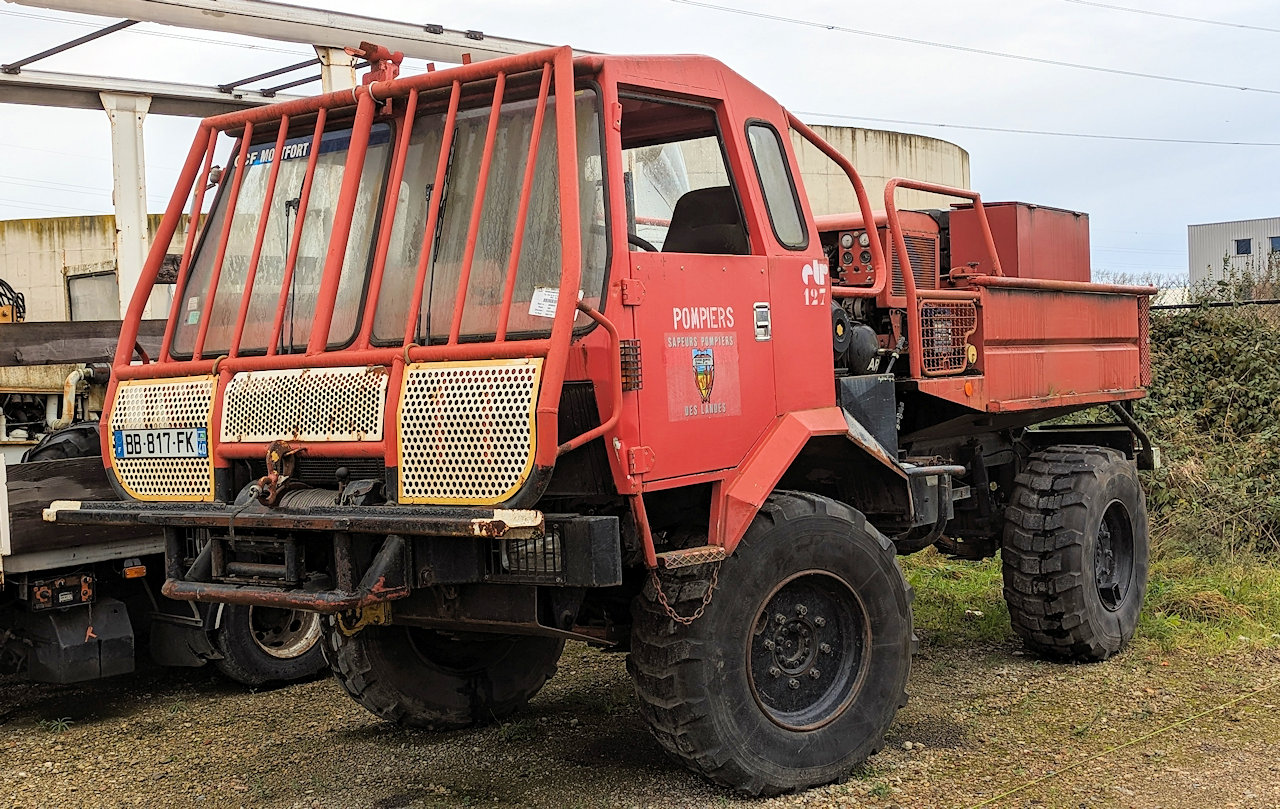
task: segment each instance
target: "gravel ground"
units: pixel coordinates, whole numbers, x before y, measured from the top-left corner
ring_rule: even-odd
[[[1025,658],[1012,640],[998,646],[964,650],[927,648],[915,659],[910,702],[890,731],[887,747],[846,783],[768,801],[745,801],[707,784],[666,760],[637,715],[621,657],[570,645],[558,673],[524,713],[505,725],[443,734],[401,731],[363,711],[327,680],[250,694],[206,671],[156,670],[80,687],[35,686],[0,679],[0,807],[429,807],[462,805],[520,807],[876,806],[881,807],[1200,807],[1251,809],[1280,806],[1280,654],[1254,651],[1202,659],[1131,652],[1100,666],[1062,666]],[[1234,704],[1114,752],[1107,750],[1243,696]],[[1012,796],[1000,794],[1030,784]]]

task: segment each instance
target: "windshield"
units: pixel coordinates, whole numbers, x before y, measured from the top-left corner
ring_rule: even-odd
[[[426,242],[429,270],[415,341],[422,343],[444,341],[449,333],[458,292],[490,110],[486,107],[459,111],[444,189],[433,188],[444,128],[444,114],[425,115],[416,121],[408,152],[374,326],[375,340],[398,343],[403,340],[430,208],[443,196],[443,208],[434,234]],[[501,109],[460,330],[462,337],[490,337],[495,334],[509,261],[513,250],[516,221],[537,101],[508,102]],[[507,330],[511,338],[541,336],[549,332],[561,275],[561,237],[554,99],[549,99],[541,130],[530,199]],[[599,301],[607,255],[601,164],[600,120],[594,90],[576,92],[577,153],[582,251],[581,296],[594,306]]]
[[[193,259],[174,338],[174,355],[191,355],[202,316],[211,318],[202,355],[213,356],[227,353],[245,291],[249,265],[275,151],[274,143],[250,145],[211,313],[206,299],[226,214],[225,201],[235,177],[228,171],[220,182],[224,188],[204,228],[205,235]],[[324,133],[301,234],[295,269],[284,300],[285,319],[277,350],[283,353],[305,350],[312,328],[313,314],[351,136],[350,129]],[[269,208],[265,238],[251,294],[241,353],[262,352],[267,346],[281,299],[286,259],[295,228],[311,142],[310,135],[287,140],[282,150],[282,161]],[[372,247],[378,207],[387,167],[391,129],[380,123],[372,129],[343,264],[333,322],[329,330],[329,344],[344,344],[353,338]]]
[[[415,341],[422,344],[447,340],[458,292],[490,114],[488,105],[458,112],[443,189],[434,188],[445,118],[443,112],[427,111],[414,122],[396,204],[388,254],[374,317],[373,340],[382,345],[403,341],[423,247],[430,257]],[[252,289],[240,353],[261,353],[268,347],[279,307],[284,306],[283,328],[275,349],[281,353],[306,351],[351,133],[345,129],[323,135],[292,278],[282,297],[286,259],[295,229],[311,137],[286,140],[276,186],[270,202],[264,244]],[[203,317],[211,319],[202,354],[207,357],[228,353],[241,303],[275,150],[270,143],[250,146],[211,312],[206,299],[234,176],[228,172],[196,252],[179,311],[172,353],[190,357]],[[507,270],[515,244],[516,221],[537,104],[534,99],[508,102],[501,107],[460,330],[464,339],[491,338],[496,334]],[[561,277],[561,242],[555,100],[550,98],[543,117],[507,329],[511,339],[545,336],[550,332]],[[392,128],[380,123],[372,129],[327,344],[337,347],[351,342],[357,330],[377,231],[391,147]],[[577,90],[575,97],[583,277],[577,295],[593,306],[599,303],[607,259],[599,110],[594,90]],[[434,234],[425,238],[428,211],[442,205]]]

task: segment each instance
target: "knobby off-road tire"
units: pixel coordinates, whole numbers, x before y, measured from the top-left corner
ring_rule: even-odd
[[[97,422],[82,422],[70,426],[62,430],[47,434],[33,447],[25,452],[21,462],[36,462],[77,458],[99,457],[101,452]]]
[[[213,644],[223,657],[213,661],[216,668],[229,678],[248,686],[292,682],[315,677],[326,668],[322,645],[323,623],[320,615],[304,611],[236,605],[223,605],[218,628],[212,634]]]
[[[1147,585],[1149,539],[1145,502],[1134,464],[1117,451],[1094,446],[1057,446],[1032,455],[1024,471],[1019,474],[1007,509],[1002,551],[1004,590],[1013,628],[1029,648],[1048,657],[1081,661],[1100,661],[1117,653],[1133,636]]]
[[[883,745],[883,735],[906,698],[905,690],[913,645],[911,592],[898,567],[892,543],[848,506],[810,494],[779,492],[770,497],[733,554],[721,564],[716,591],[702,616],[688,626],[673,621],[659,603],[651,582],[634,601],[632,649],[627,661],[644,716],[661,746],[691,769],[717,783],[751,795],[774,795],[840,780]],[[693,614],[710,585],[710,564],[668,571],[662,577],[664,590],[679,615]]]
[[[368,626],[351,637],[340,631],[333,620],[326,621],[325,656],[337,681],[352,698],[374,714],[402,726],[444,730],[498,721],[524,707],[555,672],[565,641],[554,638],[442,632],[402,626]]]

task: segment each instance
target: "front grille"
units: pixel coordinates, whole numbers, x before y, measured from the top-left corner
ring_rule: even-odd
[[[531,472],[535,447],[534,414],[541,379],[542,359],[419,363],[406,367],[400,410],[400,500],[407,503],[493,505],[507,501],[518,491]]]
[[[489,577],[514,582],[547,583],[551,584],[564,582],[564,562],[560,532],[549,529],[545,536],[532,539],[504,541],[496,539],[490,552]]]
[[[336,487],[337,479],[336,470],[344,467],[349,471],[349,481],[366,480],[383,480],[387,471],[382,460],[377,458],[344,458],[310,457],[304,453],[297,457],[293,478],[305,484],[319,488],[332,489]],[[253,459],[249,463],[252,477],[256,479],[266,475],[266,460]]]
[[[222,442],[321,441],[381,441],[387,386],[387,370],[381,366],[370,367],[298,369],[241,372],[233,376],[226,390],[221,430]]]
[[[938,243],[936,238],[906,234],[904,238],[917,290],[930,290],[938,288]],[[906,291],[901,262],[895,249],[892,264],[892,294],[899,297],[906,295]]]
[[[975,303],[968,301],[922,301],[920,307],[922,358],[922,368],[925,375],[932,376],[953,375],[963,373],[968,366],[969,338],[976,329],[977,316]]]
[[[213,375],[159,381],[141,380],[122,380],[117,389],[109,424],[111,430],[188,428],[209,427],[216,381]],[[207,502],[213,499],[212,453],[207,458],[115,458],[113,453],[111,464],[122,486],[135,499],[153,501],[185,501]]]

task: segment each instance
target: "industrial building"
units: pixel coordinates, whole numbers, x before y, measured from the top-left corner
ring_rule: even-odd
[[[1188,225],[1188,247],[1190,284],[1193,289],[1220,280],[1239,279],[1249,276],[1256,278],[1274,278],[1280,269],[1280,217],[1192,225]]]

